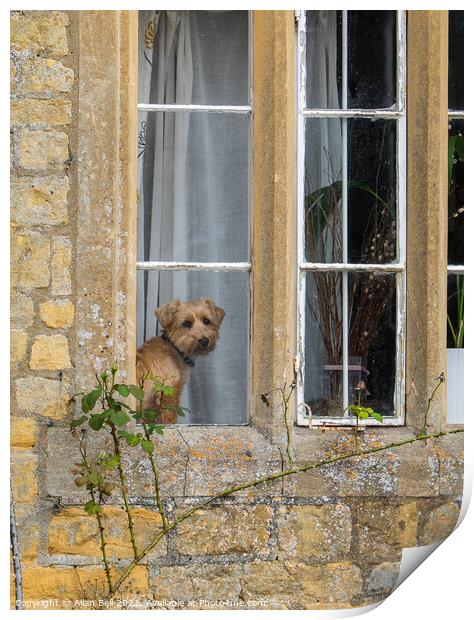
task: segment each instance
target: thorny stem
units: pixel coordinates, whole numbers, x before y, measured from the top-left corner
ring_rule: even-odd
[[[297,467],[292,467],[284,471],[274,473],[264,477],[239,485],[234,486],[224,490],[218,494],[196,505],[169,523],[125,569],[118,578],[111,592],[111,596],[118,590],[121,585],[143,558],[148,555],[163,537],[173,530],[182,522],[190,517],[197,511],[217,500],[248,488],[255,487],[264,483],[282,478],[291,475],[315,469],[341,461],[357,457],[376,453],[395,448],[423,440],[432,439],[456,433],[464,432],[463,429],[455,429],[444,431],[429,435],[423,434],[400,441],[373,448],[358,452],[353,452]]]
[[[102,558],[106,575],[109,593],[111,596],[113,592],[113,587],[110,568],[106,552],[106,544],[103,524],[100,510],[95,513],[98,526],[100,539],[100,546],[102,554]],[[79,441],[79,448],[84,466],[89,473],[91,473],[91,469],[87,460],[87,455],[83,443],[84,436]],[[96,504],[95,495],[93,489],[89,486],[89,491],[92,501]]]
[[[428,417],[431,405],[432,402],[437,391],[440,386],[445,380],[443,371],[437,378],[438,382],[434,388],[428,401],[427,407],[425,412],[423,425],[422,434],[426,434],[427,431]]]
[[[160,486],[159,475],[154,458],[152,453],[148,453],[149,458],[152,468],[154,477],[155,491],[155,497],[158,510],[162,519],[163,524],[165,528],[168,526],[168,519],[165,512],[161,499]],[[144,429],[145,435],[148,441],[150,441],[150,435],[144,423]]]
[[[126,489],[126,482],[124,472],[122,467],[121,458],[122,458],[120,449],[119,440],[117,436],[115,427],[112,423],[110,426],[114,444],[114,449],[115,455],[119,457],[118,468],[119,476],[121,484],[121,488],[122,496],[127,514],[130,538],[135,558],[138,558],[138,551],[136,543],[133,522]]]
[[[156,465],[154,458],[152,453],[148,453],[149,460],[151,465],[154,477],[155,492],[155,496],[157,507],[163,522],[163,526],[167,527],[168,523],[168,519],[164,510],[163,504],[161,499],[160,482],[159,474]],[[147,440],[151,442],[151,436],[146,426],[146,422],[142,417],[144,432]],[[148,375],[146,375],[140,379],[139,384],[140,389],[144,390],[144,383]],[[143,397],[139,402],[139,410],[143,417]]]

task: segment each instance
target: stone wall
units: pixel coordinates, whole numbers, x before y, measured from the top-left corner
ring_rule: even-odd
[[[109,123],[103,112],[93,115],[95,103],[87,83],[97,58],[80,57],[80,33],[85,31],[92,46],[99,38],[109,62],[110,78],[94,85],[105,94],[116,72],[110,58],[120,59],[118,30],[108,33],[107,24],[124,20],[119,11],[86,15],[80,29],[81,12],[15,11],[11,15],[12,32],[12,478],[23,566],[25,600],[58,599],[57,605],[82,607],[104,596],[106,591],[95,519],[84,512],[85,493],[72,484],[71,465],[79,456],[68,427],[75,409],[69,397],[92,382],[91,361],[126,357],[121,341],[109,346],[112,317],[115,341],[129,329],[127,314],[116,310],[118,297],[135,296],[124,280],[110,295],[103,279],[116,268],[115,258],[93,270],[103,245],[108,256],[127,260],[123,248],[114,241],[124,220],[124,202],[111,196],[114,165],[99,171],[89,162],[104,159],[92,140],[118,148],[110,132],[121,123]],[[395,584],[402,548],[431,543],[446,537],[455,525],[462,494],[462,435],[399,448],[262,485],[219,501],[178,526],[131,575],[118,595],[122,598],[135,596],[156,606],[172,607],[178,602],[198,608],[227,605],[231,608],[335,608],[366,605],[387,596]],[[284,427],[280,413],[261,408],[251,427],[216,427],[170,429],[156,445],[156,457],[162,478],[164,504],[170,518],[233,483],[243,482],[277,471],[286,464]],[[128,450],[123,456],[140,548],[160,529],[161,518],[152,505],[154,491],[150,468],[143,452]],[[352,449],[351,430],[323,430],[291,429],[294,460],[301,465]],[[105,534],[115,574],[131,555],[126,520],[117,495],[113,495],[104,511]],[[372,447],[413,436],[413,427],[367,430],[361,444]],[[112,211],[114,199],[121,205],[119,221],[105,233],[97,228],[102,215]],[[271,20],[267,17],[256,24],[264,36]],[[135,141],[135,126],[120,129]],[[291,19],[282,36],[292,37]],[[101,21],[101,29],[94,34],[93,23]],[[95,208],[90,215],[90,196]]]

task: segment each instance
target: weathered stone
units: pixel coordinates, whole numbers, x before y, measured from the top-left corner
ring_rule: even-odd
[[[253,507],[249,506],[241,507],[233,506],[199,510],[194,514],[192,519],[184,522],[178,526],[178,533],[176,548],[179,553],[190,555],[201,555],[206,554],[215,555],[233,553],[260,553],[264,551],[269,537],[268,528],[272,512],[269,506],[259,505]]]
[[[72,249],[71,242],[65,237],[59,237],[54,239],[53,244],[52,271],[52,291],[53,295],[70,295],[72,291],[71,277],[69,268],[71,264],[72,256]]]
[[[38,491],[37,481],[35,473],[36,469],[37,461],[36,455],[32,452],[21,449],[13,449],[11,453],[11,465],[12,485],[13,495],[15,502],[20,502],[31,503],[37,495]]]
[[[18,362],[23,360],[26,354],[26,350],[28,337],[28,333],[13,329],[10,333],[10,354],[12,362]]]
[[[35,52],[48,53],[55,55],[62,56],[68,54],[67,36],[67,32],[66,28],[69,22],[68,16],[66,12],[53,11],[49,11],[33,16],[27,16],[20,14],[12,14],[10,35],[12,49],[22,51],[27,49]]]
[[[250,608],[267,609],[282,609],[295,608],[299,598],[300,580],[299,571],[305,569],[304,565],[291,562],[273,561],[267,562],[257,561],[244,565],[244,577],[242,583],[242,598]]]
[[[39,541],[39,529],[38,516],[35,512],[34,507],[26,504],[19,503],[15,505],[15,515],[22,562],[27,562],[36,559],[38,555]]]
[[[446,539],[452,532],[456,524],[459,514],[460,509],[457,503],[453,502],[448,502],[431,510],[421,530],[420,541],[420,545],[429,545]]]
[[[440,495],[455,496],[462,496],[463,492],[464,470],[464,461],[463,457],[464,447],[464,434],[460,433],[441,438],[435,443],[440,465],[439,478],[439,491]]]
[[[307,506],[281,507],[279,511],[279,546],[286,554],[300,558],[316,559],[322,561],[330,561],[339,559],[350,550],[352,525],[350,507],[339,504],[328,504],[317,506],[311,505]]]
[[[69,567],[53,566],[47,567],[28,564],[24,567],[23,574],[24,599],[31,601],[43,601],[47,604],[49,600],[57,600],[59,609],[70,609],[74,601],[80,599],[88,599],[96,601],[100,598],[107,599],[107,588],[106,579],[103,568],[99,566]],[[137,566],[124,583],[118,594],[125,591],[130,593],[139,592],[146,592],[148,587],[148,569],[144,566]],[[64,604],[65,599],[69,599],[69,605]],[[118,574],[114,569],[112,573],[114,577]]]
[[[69,151],[68,147],[69,143],[68,135],[64,132],[53,130],[35,130],[23,129],[18,140],[18,147],[17,164],[22,167],[29,170],[46,170],[52,167],[58,167],[65,163],[68,159],[69,155]]]
[[[361,594],[363,582],[360,569],[357,565],[346,562],[337,562],[320,566],[301,566],[301,596],[300,601],[303,609],[334,609],[350,607],[352,599]]]
[[[397,495],[412,497],[430,497],[438,495],[439,487],[439,462],[433,447],[420,442],[413,444],[408,448],[398,448],[397,451],[400,456],[400,464],[397,477]]]
[[[29,296],[17,290],[13,290],[11,297],[10,304],[11,324],[12,328],[21,329],[26,329],[32,325],[34,318],[34,305]]]
[[[392,591],[398,578],[400,565],[400,562],[383,562],[374,568],[368,576],[366,588],[368,595],[373,595],[382,593],[387,594]]]
[[[401,554],[401,549],[393,544],[394,533],[393,529],[399,518],[398,506],[378,500],[365,500],[353,509],[354,519],[353,535],[354,539],[354,550],[364,562],[379,563],[385,561],[399,561]]]
[[[21,64],[19,67],[15,78],[18,84],[18,89],[27,93],[45,95],[70,92],[72,87],[74,75],[72,70],[60,62],[52,59],[32,58]]]
[[[49,239],[38,233],[31,232],[14,235],[12,241],[11,272],[11,277],[16,286],[23,288],[46,287],[49,285],[50,275],[49,269],[50,247],[50,243]]]
[[[37,428],[35,420],[31,418],[24,418],[16,416],[12,416],[10,420],[10,427],[11,445],[15,447],[20,447],[25,448],[34,447],[36,440]]]
[[[48,326],[54,328],[61,328],[70,327],[74,318],[74,307],[71,302],[66,300],[54,301],[50,300],[39,305],[41,320]]]
[[[72,367],[69,355],[68,340],[62,335],[54,335],[50,336],[40,335],[35,338],[32,345],[31,354],[29,364],[30,368],[36,370],[59,370]]]
[[[153,579],[151,584],[154,600],[162,603],[164,607],[172,608],[173,604],[167,605],[168,601],[183,601],[183,607],[197,609],[216,607],[208,604],[212,601],[238,601],[241,590],[240,580],[242,573],[242,566],[238,564],[222,565],[203,564],[203,565],[161,567],[157,576]]]
[[[416,502],[409,502],[398,507],[398,514],[393,514],[394,519],[390,522],[391,538],[390,543],[401,548],[409,548],[417,545],[418,511]]]
[[[11,114],[10,119],[13,125],[21,124],[22,125],[65,125],[71,123],[71,115],[72,105],[70,101],[59,99],[21,99],[12,101],[10,110]]]
[[[48,533],[48,553],[73,556],[101,557],[100,541],[95,517],[88,516],[82,508],[67,508],[52,517]],[[102,516],[107,544],[107,552],[110,557],[121,559],[133,558],[133,550],[130,542],[126,510],[111,506],[105,506],[102,512]],[[133,508],[132,513],[138,549],[142,549],[162,530],[162,521],[160,515],[156,512],[141,508]],[[167,551],[166,536],[153,550],[148,557],[152,559],[158,556],[166,555]]]
[[[17,178],[12,181],[11,191],[12,211],[12,218],[16,223],[26,225],[53,225],[67,223],[68,219],[67,208],[67,200],[69,188],[69,180],[67,176],[61,177],[41,177],[37,178],[23,177]]]
[[[38,414],[55,419],[61,419],[65,417],[67,413],[67,407],[71,394],[71,387],[66,380],[61,381],[39,377],[28,377],[15,380],[16,394],[16,403],[19,411],[30,413]]]

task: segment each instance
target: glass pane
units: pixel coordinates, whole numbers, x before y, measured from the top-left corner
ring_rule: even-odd
[[[138,229],[139,260],[193,261],[204,262],[248,261],[248,235],[249,165],[248,158],[249,116],[237,114],[151,112],[140,114],[138,168],[139,196]]]
[[[459,274],[448,274],[448,293],[447,313],[448,317],[447,334],[447,348],[464,348],[464,276]]]
[[[396,11],[349,11],[347,18],[347,51],[348,55],[347,78],[347,105],[348,109],[361,108],[366,109],[389,108],[395,104],[397,95],[396,74],[397,42]],[[307,107],[318,109],[338,109],[342,107],[342,11],[307,11],[306,61],[307,73]]]
[[[355,388],[361,380],[366,387],[360,393],[361,404],[365,405],[386,416],[394,415],[394,396],[396,365],[396,274],[350,273],[348,277],[348,297],[350,321],[349,336],[349,391],[349,403],[358,403],[359,393]]]
[[[397,95],[396,78],[397,69],[396,65],[397,51],[397,26],[396,11],[374,10],[376,11],[348,11],[348,108],[354,108],[375,109],[388,108],[396,104]]]
[[[144,341],[161,334],[163,326],[159,326],[154,310],[177,299],[183,304],[196,299],[209,298],[226,313],[219,330],[219,338],[214,350],[206,355],[196,355],[192,353],[194,340],[201,336],[199,329],[203,327],[198,322],[189,329],[189,336],[193,339],[185,353],[195,360],[195,366],[189,369],[189,377],[179,403],[190,410],[184,418],[178,418],[178,423],[193,424],[241,424],[247,422],[248,355],[249,345],[249,274],[237,272],[225,273],[205,272],[139,271],[137,285],[137,346],[141,345]],[[209,307],[204,303],[204,311]]]
[[[304,354],[305,360],[304,400],[311,407],[313,416],[324,417],[339,417],[343,415],[342,376],[342,277],[340,273],[328,272],[307,272],[306,277],[305,350]]]
[[[449,11],[449,59],[448,82],[448,104],[450,110],[464,110],[464,11]]]
[[[449,120],[449,129],[448,148],[450,155],[450,162],[448,166],[449,191],[448,196],[448,264],[455,265],[460,265],[464,264],[464,120]]]
[[[397,206],[396,201],[396,121],[363,119],[306,119],[305,171],[305,231],[306,259],[311,262],[343,262],[342,203],[342,123],[347,121],[347,138],[348,166],[347,177],[348,261],[358,263],[388,263],[396,261]]]
[[[342,11],[306,11],[306,59],[307,81],[306,90],[307,108],[322,109],[337,109],[341,107],[342,71],[341,61],[342,57],[341,44],[342,20]]]
[[[248,55],[248,11],[184,11],[141,11],[139,34],[140,89],[141,103],[232,105],[247,105],[249,100]]]

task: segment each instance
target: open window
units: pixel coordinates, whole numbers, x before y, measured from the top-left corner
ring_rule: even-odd
[[[250,183],[251,121],[250,20],[248,11],[141,11],[139,15],[138,254],[137,299],[137,346],[163,332],[155,315],[155,309],[175,299],[186,301],[209,297],[226,312],[216,349],[195,363],[180,404],[189,410],[181,422],[195,424],[242,424],[247,422],[248,410],[250,307]]]

